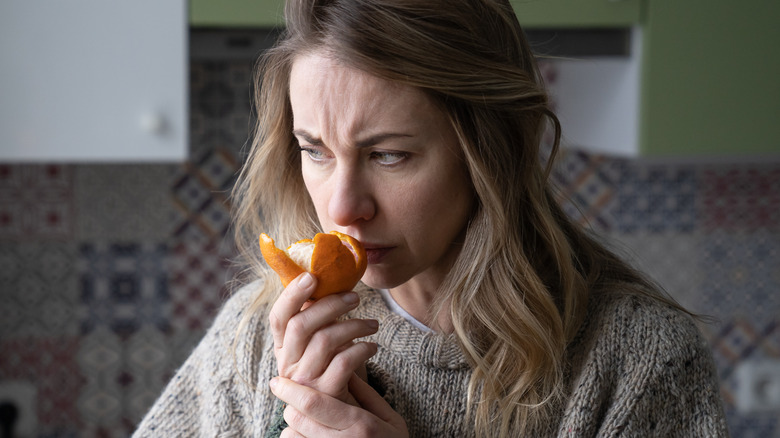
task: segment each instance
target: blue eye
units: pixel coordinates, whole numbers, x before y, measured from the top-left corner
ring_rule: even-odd
[[[301,152],[307,154],[310,159],[314,161],[322,161],[324,156],[324,154],[319,150],[315,148],[307,147],[303,146],[299,148]]]
[[[375,151],[371,153],[371,158],[378,162],[380,164],[386,166],[391,166],[399,163],[407,157],[408,153],[397,152]]]

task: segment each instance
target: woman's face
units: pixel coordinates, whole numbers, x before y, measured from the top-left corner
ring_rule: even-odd
[[[335,61],[315,53],[296,58],[291,71],[290,96],[294,120],[293,130],[301,148],[302,176],[324,231],[335,230],[349,234],[360,240],[366,248],[369,262],[363,281],[371,287],[392,288],[406,284],[424,288],[432,292],[437,288],[458,254],[474,200],[473,191],[456,136],[444,113],[420,90],[392,83],[366,73],[340,65]]]

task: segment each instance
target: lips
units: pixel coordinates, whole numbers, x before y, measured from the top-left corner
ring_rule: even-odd
[[[378,264],[392,251],[393,247],[366,247],[365,250],[368,264]]]

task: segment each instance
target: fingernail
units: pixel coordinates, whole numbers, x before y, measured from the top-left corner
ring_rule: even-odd
[[[301,277],[298,284],[299,288],[303,289],[307,289],[311,288],[314,283],[314,277],[309,273],[304,273]]]
[[[366,324],[371,328],[375,329],[379,327],[379,322],[376,320],[366,320]]]
[[[276,388],[278,381],[278,379],[274,377],[269,381],[269,385],[272,390]]]
[[[347,304],[352,305],[358,302],[359,298],[357,294],[353,292],[349,292],[351,293],[347,293],[342,296],[343,301]]]

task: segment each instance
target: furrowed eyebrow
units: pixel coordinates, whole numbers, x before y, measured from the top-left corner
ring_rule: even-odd
[[[373,146],[387,140],[398,138],[408,138],[413,136],[409,134],[399,133],[382,133],[360,140],[356,142],[356,148],[363,148]]]
[[[317,138],[305,131],[300,129],[293,131],[294,136],[299,137],[306,141],[308,143],[314,146],[320,146],[324,144],[321,139]]]
[[[398,133],[380,133],[358,141],[355,144],[356,148],[364,148],[373,146],[387,140],[398,138],[409,138],[414,136],[410,134]],[[301,129],[292,130],[294,135],[301,138],[308,143],[314,146],[320,146],[324,145],[323,141],[304,130]]]

